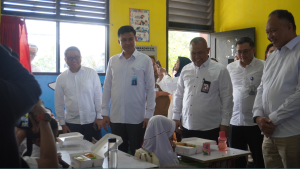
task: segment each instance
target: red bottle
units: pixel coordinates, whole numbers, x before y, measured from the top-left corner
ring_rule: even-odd
[[[218,145],[219,151],[226,151],[227,149],[227,142],[226,144],[227,140],[227,137],[226,139],[225,132],[224,131],[220,131],[219,134],[218,143],[219,141]]]

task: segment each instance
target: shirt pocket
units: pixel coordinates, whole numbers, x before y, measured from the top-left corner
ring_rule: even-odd
[[[133,79],[136,75],[137,79],[137,84],[138,86],[142,85],[145,86],[145,70],[143,68],[137,67],[133,67],[131,71],[131,77],[129,78]],[[132,80],[131,81],[132,83]]]
[[[92,86],[92,81],[88,79],[86,80],[82,80],[81,83],[81,91],[86,93],[90,93],[88,92],[92,91],[93,85]]]

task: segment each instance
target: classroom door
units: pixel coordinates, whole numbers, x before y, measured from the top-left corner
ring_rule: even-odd
[[[210,36],[210,48],[211,46],[210,52],[210,56],[211,58],[215,58],[219,61],[218,62],[226,66],[230,63],[234,61],[234,58],[236,50],[235,45],[238,40],[243,37],[247,37],[251,38],[255,43],[255,28],[246,28],[248,29],[244,29],[229,31],[216,33],[212,33]]]

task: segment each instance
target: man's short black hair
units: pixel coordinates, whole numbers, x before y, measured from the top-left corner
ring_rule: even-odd
[[[190,42],[190,45],[195,44],[197,44],[199,42],[203,42],[206,46],[207,48],[208,44],[207,46],[207,41],[202,37],[197,37],[193,38]]]
[[[237,46],[239,44],[249,43],[249,44],[251,48],[255,47],[254,41],[250,38],[248,37],[243,37],[237,41],[235,46]]]
[[[155,61],[156,63],[156,60],[154,56],[148,56]]]
[[[134,35],[135,36],[136,36],[136,32],[132,26],[121,26],[123,27],[119,28],[118,32],[118,36],[119,38],[121,34],[128,33],[132,32]]]
[[[12,53],[12,50],[9,46],[5,45],[1,45],[10,53]]]
[[[283,19],[289,21],[287,22],[292,23],[294,31],[296,32],[296,27],[293,15],[288,11],[286,10],[276,10],[272,11],[269,15],[270,18],[271,16],[276,14],[279,19]]]
[[[11,55],[19,60],[20,60],[20,57],[18,53],[14,51],[12,51]]]
[[[33,47],[37,49],[38,52],[38,47],[37,46],[33,44],[29,44],[29,47]]]
[[[273,45],[271,42],[267,47],[265,53],[266,54],[267,54],[270,48],[274,46]]]
[[[66,49],[64,54],[66,58],[66,53],[69,51],[74,51],[74,50],[79,52],[80,56],[81,55],[80,51],[77,47],[73,46],[69,47]]]

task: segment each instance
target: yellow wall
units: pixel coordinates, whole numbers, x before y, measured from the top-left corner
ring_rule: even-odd
[[[129,8],[149,10],[150,15],[149,16],[150,22],[149,20],[150,28],[150,42],[137,42],[136,46],[137,45],[146,46],[157,46],[157,58],[161,63],[164,68],[166,65],[166,0],[110,0],[110,56],[123,52],[118,42],[118,37],[117,32],[120,27],[126,25],[130,25],[129,14]]]
[[[215,31],[218,32],[247,28],[251,27],[255,27],[255,33],[256,31],[255,39],[257,51],[256,52],[256,56],[261,59],[264,59],[264,54],[266,47],[270,42],[267,40],[267,36],[265,32],[266,22],[267,22],[269,13],[276,9],[284,9],[290,11],[294,16],[297,28],[297,34],[300,34],[300,0],[215,0],[215,13],[214,17],[215,23]]]

